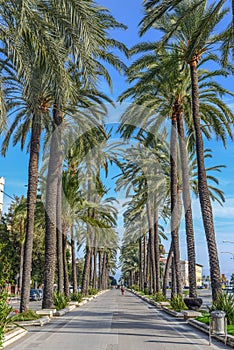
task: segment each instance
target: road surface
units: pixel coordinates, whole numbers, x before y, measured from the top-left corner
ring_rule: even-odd
[[[48,324],[41,328],[37,327],[31,327],[27,335],[6,349],[11,350],[108,350],[199,350],[230,349],[223,344],[219,343],[212,339],[212,345],[208,346],[208,339],[207,335],[194,329],[183,321],[178,320],[149,305],[129,292],[122,296],[120,290],[113,289],[103,294],[79,308],[59,318],[55,318]]]

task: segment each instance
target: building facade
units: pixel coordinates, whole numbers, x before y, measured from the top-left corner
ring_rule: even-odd
[[[189,278],[188,265],[188,261],[184,260],[182,260],[180,261],[181,269],[181,282],[183,287],[188,287],[189,285]],[[199,264],[196,264],[196,281],[197,287],[203,286],[202,285],[202,269],[203,265]],[[161,266],[164,270],[166,262],[166,258],[160,258]],[[168,283],[170,287],[171,285],[171,271],[170,269],[169,275],[169,279]]]

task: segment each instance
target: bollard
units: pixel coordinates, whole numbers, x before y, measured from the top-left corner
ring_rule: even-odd
[[[211,335],[214,334],[221,336],[225,336],[225,345],[226,343],[227,332],[226,327],[226,320],[225,316],[226,314],[224,311],[220,310],[216,310],[211,312],[209,332],[209,346],[211,343]]]

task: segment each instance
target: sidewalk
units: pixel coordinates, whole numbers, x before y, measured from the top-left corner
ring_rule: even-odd
[[[211,350],[224,349],[229,349],[229,347],[213,339],[211,347],[208,344],[208,336],[192,327],[183,320],[178,320],[160,310],[157,309],[129,292],[122,296],[120,290],[111,290],[104,294],[84,305],[59,318],[53,318],[50,323],[40,328],[30,327],[28,334],[7,348],[9,350],[27,350],[31,349],[40,350],[77,350],[77,348],[84,350],[173,350],[201,350],[206,348]]]

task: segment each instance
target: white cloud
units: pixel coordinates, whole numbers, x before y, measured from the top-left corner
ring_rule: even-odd
[[[214,202],[210,203],[212,204],[214,218],[224,218],[228,220],[230,224],[232,219],[233,219],[232,223],[234,224],[234,198],[232,197],[229,198],[228,197],[222,207],[218,202]],[[201,215],[200,204],[199,199],[193,199],[192,201],[193,215],[194,219],[202,218]]]
[[[214,217],[220,218],[224,218],[229,219],[233,218],[233,221],[234,219],[234,198],[227,198],[223,206],[221,206],[217,203],[214,203],[213,206]],[[234,221],[233,222],[234,225]]]

